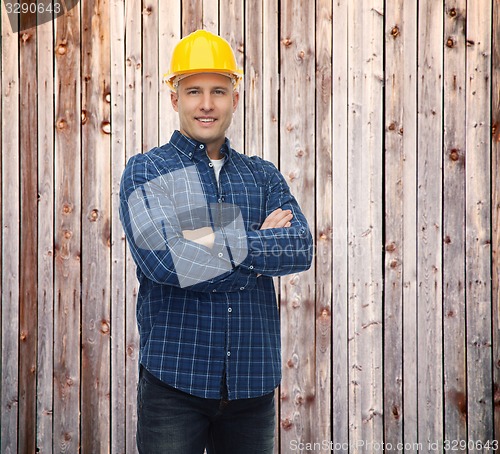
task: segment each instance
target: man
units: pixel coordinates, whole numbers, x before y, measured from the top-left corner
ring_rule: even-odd
[[[239,101],[237,87],[242,75],[229,44],[223,38],[199,29],[180,41],[174,51],[167,83],[171,88],[171,103],[179,118],[179,131],[174,132],[169,143],[130,159],[122,176],[120,216],[137,269],[139,284],[137,315],[140,338],[137,444],[140,454],[202,454],[206,447],[208,454],[264,454],[273,452],[275,410],[273,393],[281,378],[279,317],[272,277],[308,270],[312,260],[312,238],[306,220],[282,176],[274,165],[255,156],[249,157],[234,151],[225,135]]]

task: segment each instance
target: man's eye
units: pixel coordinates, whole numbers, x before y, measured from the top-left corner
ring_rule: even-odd
[[[220,95],[224,95],[226,93],[224,89],[223,91],[222,89],[220,90],[216,90],[215,89],[214,94]]]

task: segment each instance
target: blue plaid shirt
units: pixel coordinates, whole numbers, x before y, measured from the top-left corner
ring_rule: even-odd
[[[218,182],[203,144],[192,140],[175,131],[168,144],[131,157],[123,174],[120,191],[120,216],[131,252],[136,264],[139,287],[137,302],[137,318],[140,337],[140,363],[157,378],[178,389],[199,397],[216,399],[220,398],[222,378],[225,374],[229,399],[251,398],[269,393],[278,385],[281,377],[280,322],[272,276],[279,276],[306,270],[311,266],[313,243],[307,222],[282,175],[273,164],[255,156],[249,157],[232,150],[227,139],[221,151],[225,158]],[[280,208],[292,210],[293,217],[290,227],[258,230],[270,212]],[[183,231],[208,226],[215,233],[212,248],[184,238]]]

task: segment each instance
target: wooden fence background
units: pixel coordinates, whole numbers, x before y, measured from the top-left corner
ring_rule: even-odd
[[[177,123],[162,76],[167,70],[170,52],[180,37],[199,27],[218,32],[232,43],[246,73],[240,106],[230,133],[234,147],[277,163],[305,211],[316,240],[315,264],[309,272],[281,278],[280,307],[282,317],[284,378],[280,389],[276,452],[443,452],[446,447],[464,452],[492,452],[500,435],[500,262],[500,0],[85,0],[55,20],[26,29],[22,14],[19,32],[13,33],[3,0],[1,11],[1,394],[1,453],[135,453],[135,395],[138,344],[134,309],[137,283],[117,214],[119,180],[127,158],[168,140]]]

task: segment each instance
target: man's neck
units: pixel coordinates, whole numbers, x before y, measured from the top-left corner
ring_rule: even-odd
[[[210,148],[207,147],[207,154],[210,159],[215,160],[219,160],[223,158],[223,153],[219,150],[221,150],[222,144],[221,146]]]

